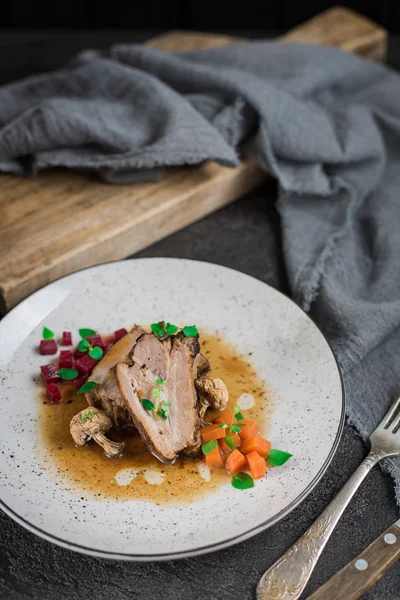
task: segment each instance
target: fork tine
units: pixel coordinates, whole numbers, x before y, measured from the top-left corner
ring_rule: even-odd
[[[392,433],[398,432],[396,431],[400,424],[400,413],[390,425],[390,430],[391,428]]]
[[[390,423],[391,420],[399,408],[400,406],[400,396],[391,406],[390,408],[382,420],[378,427],[382,427],[386,429],[389,427]]]

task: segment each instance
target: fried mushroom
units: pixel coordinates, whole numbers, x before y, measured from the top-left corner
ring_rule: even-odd
[[[89,440],[92,439],[103,448],[105,455],[110,458],[116,458],[122,455],[125,444],[115,442],[106,437],[105,434],[113,425],[113,421],[105,412],[92,407],[90,407],[81,411],[73,417],[70,423],[70,432],[74,441],[77,446],[85,446]]]

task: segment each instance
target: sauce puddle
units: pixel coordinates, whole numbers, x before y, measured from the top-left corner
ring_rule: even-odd
[[[36,451],[41,464],[60,486],[80,496],[84,493],[93,499],[122,500],[145,500],[160,504],[180,504],[194,501],[211,493],[230,481],[231,477],[224,468],[213,469],[210,473],[201,459],[179,458],[174,465],[164,465],[151,455],[136,432],[130,437],[124,437],[126,447],[121,458],[112,460],[105,457],[101,448],[93,442],[84,447],[75,447],[69,431],[69,422],[74,415],[87,406],[86,399],[67,386],[63,386],[64,401],[57,405],[50,405],[41,397],[39,406]],[[229,391],[228,410],[232,410],[243,393],[243,409],[245,418],[253,419],[258,422],[261,430],[265,432],[269,416],[273,409],[272,395],[267,385],[257,374],[251,364],[249,354],[239,354],[218,336],[201,335],[201,352],[206,355],[212,366],[212,376],[223,379]],[[211,420],[214,415],[210,410],[206,416]],[[250,405],[254,399],[254,404],[249,408],[244,407]]]

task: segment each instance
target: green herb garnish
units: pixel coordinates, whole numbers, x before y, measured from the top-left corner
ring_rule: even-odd
[[[166,409],[160,408],[159,411],[159,413],[163,419],[163,420],[167,420],[168,418],[168,411]]]
[[[79,329],[79,334],[83,339],[89,336],[91,336],[96,335],[96,331],[88,328],[81,328],[83,329]]]
[[[161,389],[165,382],[163,378],[156,376],[156,384],[152,391],[152,396],[155,400],[155,403],[151,400],[147,399],[143,399],[142,403],[145,409],[153,412],[155,420],[157,420],[159,415],[161,416],[164,421],[168,419],[169,408],[172,404],[163,400],[160,405],[159,400],[161,393]]]
[[[165,328],[164,326],[165,332],[169,335],[173,335],[180,329],[175,325],[170,323],[166,323]]]
[[[156,334],[158,337],[162,337],[166,335],[166,333],[160,321],[159,323],[155,323],[151,324],[151,328],[152,332]]]
[[[207,455],[215,449],[218,443],[217,440],[211,440],[207,442],[202,444],[202,451],[204,455]]]
[[[81,352],[86,352],[89,350],[90,346],[89,342],[85,339],[83,339],[79,342],[78,346],[78,350]]]
[[[145,409],[146,410],[150,411],[154,411],[155,405],[154,407],[154,403],[151,400],[147,399],[142,399],[142,404]]]
[[[244,417],[240,411],[240,409],[237,405],[234,409],[234,412],[236,420],[243,420],[244,418]]]
[[[58,372],[60,376],[63,380],[72,380],[77,378],[79,374],[77,370],[75,369],[63,368],[58,371]]]
[[[197,327],[194,325],[190,326],[187,326],[182,329],[183,332],[186,337],[192,337],[197,336],[199,332],[198,331]]]
[[[92,346],[85,338],[89,336],[95,335],[96,331],[89,329],[80,329],[79,332],[83,339],[79,342],[78,346],[78,350],[83,353],[88,352],[89,356],[96,360],[100,360],[103,356],[103,350],[98,346]]]
[[[102,358],[103,354],[103,350],[98,346],[94,347],[91,347],[88,352],[90,357],[94,359],[99,360]]]
[[[282,466],[284,464],[290,459],[293,455],[287,452],[282,451],[275,449],[271,449],[268,454],[266,460],[268,464],[274,467]]]
[[[179,329],[176,325],[169,323],[164,324],[164,322],[157,322],[159,323],[155,323],[151,324],[151,328],[153,332],[154,333],[159,337],[164,337],[168,335],[174,335]]]
[[[241,427],[245,427],[245,424],[239,424],[233,423],[233,419],[231,424],[222,423],[218,424],[218,428],[224,428],[226,431],[225,443],[233,450],[235,449],[234,441],[232,437],[232,433],[239,434],[241,431]],[[243,420],[243,416],[240,412],[240,410],[238,407],[234,407],[234,418],[238,419],[238,414]]]
[[[45,339],[53,339],[55,335],[54,332],[46,327],[43,327],[42,336]]]
[[[226,436],[225,439],[225,443],[233,450],[235,449],[235,445],[233,440],[231,436]]]
[[[99,412],[93,412],[90,410],[84,415],[83,415],[79,421],[81,424],[88,420],[91,422],[92,422],[93,418]]]
[[[231,483],[234,488],[241,490],[245,490],[254,487],[254,482],[253,478],[249,475],[243,472],[239,472],[233,476],[232,479]]]
[[[88,381],[84,383],[78,391],[77,393],[80,394],[84,393],[91,390],[99,385],[98,383],[90,381]]]

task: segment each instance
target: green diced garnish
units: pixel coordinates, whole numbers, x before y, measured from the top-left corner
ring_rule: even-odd
[[[89,356],[94,359],[99,360],[101,359],[103,355],[103,351],[100,347],[96,346],[97,347],[90,348],[89,352]]]
[[[78,391],[77,393],[80,394],[84,393],[93,389],[99,385],[98,383],[90,381],[88,381],[84,383]]]
[[[161,337],[165,336],[165,332],[160,322],[159,323],[155,323],[151,324],[151,329],[157,336]]]
[[[42,335],[43,339],[53,339],[55,335],[54,332],[46,327],[43,327]]]
[[[182,331],[186,337],[193,337],[199,334],[197,327],[194,325],[190,326],[188,326],[184,327]]]
[[[207,455],[208,454],[213,450],[215,449],[218,443],[217,440],[211,440],[203,444],[202,445],[202,450],[203,454]]]
[[[286,463],[293,454],[291,454],[288,452],[283,452],[283,450],[278,450],[271,448],[266,459],[268,464],[272,467],[280,467]]]
[[[233,440],[231,436],[226,436],[225,439],[226,444],[233,450],[235,449],[235,445]]]
[[[64,380],[72,380],[77,378],[79,373],[76,369],[63,368],[58,371],[60,377]]]
[[[269,464],[274,467],[282,466],[284,464],[290,459],[293,455],[287,452],[282,451],[275,449],[271,449],[268,454],[266,459],[268,463]]]
[[[82,339],[79,343],[78,346],[78,350],[81,352],[87,352],[90,346],[88,341],[86,339]]]
[[[254,482],[253,478],[249,475],[245,473],[241,472],[239,472],[233,476],[231,482],[233,487],[240,490],[250,489],[250,488],[254,487]]]
[[[154,409],[154,404],[151,400],[147,399],[142,399],[142,404],[145,410],[149,411],[153,411]]]
[[[165,328],[165,332],[169,335],[173,335],[180,329],[175,325],[170,323],[166,323]]]
[[[92,336],[96,334],[96,331],[88,328],[81,328],[83,329],[79,329],[79,336],[80,334],[81,338],[85,338],[89,336]]]

